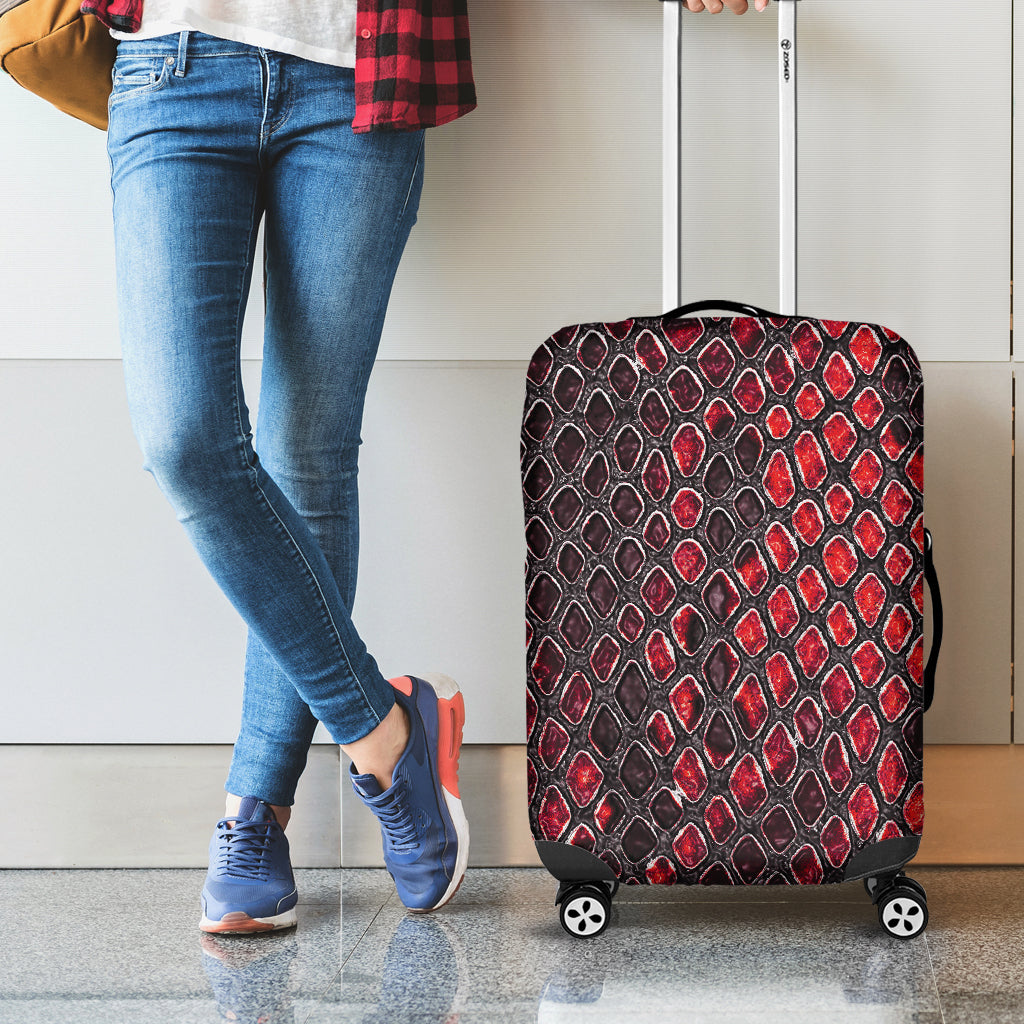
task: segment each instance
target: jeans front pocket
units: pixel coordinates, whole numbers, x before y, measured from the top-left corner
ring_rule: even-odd
[[[117,53],[112,70],[112,86],[109,103],[113,103],[126,97],[161,90],[169,80],[173,58],[157,54],[141,55]]]

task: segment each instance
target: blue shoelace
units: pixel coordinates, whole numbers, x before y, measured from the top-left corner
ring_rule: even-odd
[[[416,834],[416,827],[412,817],[411,808],[407,799],[407,785],[405,779],[398,779],[392,796],[387,804],[376,804],[374,809],[395,852],[400,853],[411,852],[419,847],[419,840]]]
[[[217,867],[219,871],[239,878],[266,881],[268,876],[266,862],[271,842],[271,823],[256,821],[236,821],[234,828],[229,826],[231,819],[225,818],[218,822],[220,845]]]

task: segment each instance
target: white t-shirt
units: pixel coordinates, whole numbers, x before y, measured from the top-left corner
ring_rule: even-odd
[[[130,33],[109,28],[110,35],[117,39],[145,39],[189,29],[337,66],[355,68],[355,29],[357,0],[183,0],[145,0],[139,32]]]

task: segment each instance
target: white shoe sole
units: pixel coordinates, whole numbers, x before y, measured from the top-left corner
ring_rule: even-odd
[[[254,919],[241,911],[227,914],[219,921],[210,920],[204,915],[201,919],[199,927],[203,932],[218,934],[241,934],[281,929],[293,926],[297,923],[296,909],[293,908],[279,915]]]
[[[452,898],[462,882],[467,869],[470,840],[468,823],[461,799],[442,785],[442,790],[449,813],[457,835],[458,848],[455,868],[452,879],[441,899],[433,907],[416,910],[412,912],[424,913],[440,908]],[[459,687],[451,677],[441,673],[427,673],[416,676],[432,685],[439,700],[452,700],[459,692]],[[461,728],[460,730],[459,747],[461,747]]]

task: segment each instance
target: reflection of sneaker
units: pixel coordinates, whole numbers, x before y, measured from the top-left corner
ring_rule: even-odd
[[[293,988],[290,967],[298,949],[294,932],[281,932],[257,939],[225,938],[203,933],[200,938],[204,967],[222,1018],[241,1024],[294,1024]]]
[[[466,1009],[469,997],[469,968],[466,947],[457,929],[442,914],[431,917],[404,915],[391,937],[383,960],[377,1004],[359,1018],[361,1024],[389,1024],[409,1020],[428,1020],[443,1024],[455,1024]]]
[[[405,676],[390,680],[397,700],[410,716],[410,739],[392,774],[392,787],[383,791],[373,774],[357,774],[354,763],[348,769],[355,792],[379,819],[382,828],[384,861],[405,907],[418,913],[436,909],[449,901],[462,882],[468,861],[469,831],[458,789],[458,761],[465,715],[462,695],[452,678],[438,673],[421,677]]]
[[[230,818],[220,819],[210,843],[210,863],[202,894],[203,916],[199,926],[204,932],[245,933],[285,928],[296,924],[297,893],[289,857],[289,844],[269,805],[256,797],[244,797],[232,828]]]

